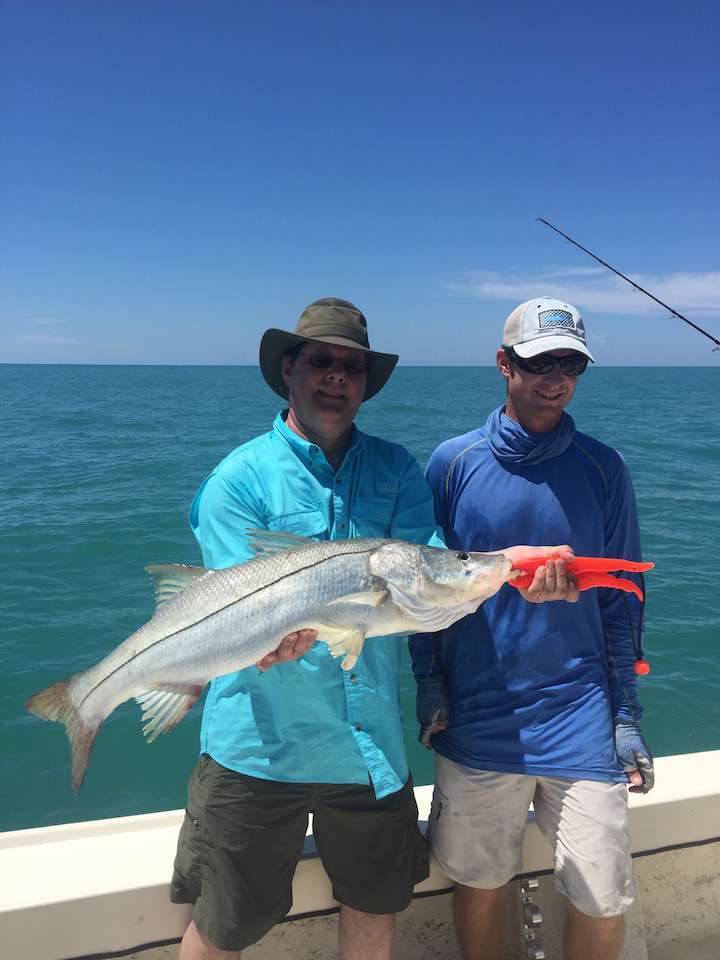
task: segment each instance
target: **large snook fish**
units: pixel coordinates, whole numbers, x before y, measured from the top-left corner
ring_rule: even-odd
[[[302,628],[316,629],[334,657],[343,656],[342,667],[350,670],[359,655],[366,637],[440,630],[473,611],[511,578],[512,562],[501,553],[489,554],[457,552],[394,540],[362,539],[318,542],[286,534],[254,531],[251,536],[258,556],[247,563],[219,570],[172,564],[146,568],[155,578],[156,610],[154,616],[95,666],[39,692],[28,701],[27,708],[39,717],[64,723],[72,751],[72,786],[76,793],[82,784],[95,738],[103,721],[121,703],[133,697],[143,706],[144,735],[151,741],[180,722],[210,679],[253,665],[277,647],[283,636]]]

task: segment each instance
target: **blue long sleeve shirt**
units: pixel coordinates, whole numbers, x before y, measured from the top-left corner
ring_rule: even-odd
[[[376,637],[366,644],[352,672],[343,671],[322,642],[317,643],[298,661],[279,664],[262,674],[254,667],[212,680],[206,699],[201,732],[201,749],[227,768],[255,777],[280,781],[373,784],[378,799],[400,789],[408,778],[399,699],[399,674],[402,637]],[[290,431],[279,413],[271,431],[239,447],[226,457],[202,484],[191,506],[190,522],[208,568],[222,568],[250,560],[252,553],[243,534],[249,527],[286,531],[322,540],[358,537],[388,537],[442,545],[436,534],[431,495],[418,464],[403,447],[353,430],[351,445],[338,472],[334,472],[320,449]]]
[[[433,737],[433,747],[445,757],[472,768],[560,777],[624,781],[614,747],[614,721],[639,718],[641,711],[637,700],[633,632],[639,628],[640,605],[634,597],[609,588],[581,592],[579,603],[551,602],[538,605],[529,604],[508,584],[476,612],[440,634],[416,635],[409,641],[416,678],[445,674],[450,700],[449,729]],[[577,431],[567,413],[555,430],[547,434],[530,434],[497,409],[483,427],[442,444],[431,457],[426,473],[434,498],[436,516],[450,548],[472,551],[493,551],[518,543],[533,545],[569,543],[577,554],[640,560],[640,542],[634,494],[628,471],[618,452]]]

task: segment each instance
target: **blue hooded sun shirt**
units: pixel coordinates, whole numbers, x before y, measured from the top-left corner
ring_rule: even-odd
[[[416,634],[409,643],[416,678],[445,675],[450,701],[449,728],[431,739],[436,752],[470,768],[566,778],[622,781],[626,779],[615,754],[614,725],[617,720],[638,720],[642,712],[637,700],[633,635],[639,628],[641,606],[635,597],[607,588],[581,592],[579,602],[527,603],[516,589],[507,584],[473,614],[438,634]],[[498,407],[481,428],[443,443],[432,455],[425,474],[433,493],[436,516],[449,548],[471,551],[495,551],[514,544],[543,545],[568,543],[577,555],[641,559],[635,498],[627,466],[616,451],[575,429],[574,420],[565,412],[552,432],[531,434]]]

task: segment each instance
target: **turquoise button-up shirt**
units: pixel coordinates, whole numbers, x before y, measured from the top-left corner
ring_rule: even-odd
[[[399,689],[400,656],[404,637],[371,637],[351,672],[343,671],[322,641],[315,644],[300,660],[276,665],[262,675],[255,667],[212,680],[206,700],[201,731],[201,750],[224,766],[250,776],[288,782],[372,784],[378,799],[400,789],[409,775],[403,741]],[[208,568],[225,568],[253,557],[243,533],[248,527],[287,531],[320,540],[362,537],[386,537],[444,546],[435,528],[431,493],[416,461],[403,447],[353,430],[351,445],[339,470],[333,471],[320,448],[290,431],[279,413],[271,431],[237,448],[217,466],[200,488],[190,509],[190,522]]]

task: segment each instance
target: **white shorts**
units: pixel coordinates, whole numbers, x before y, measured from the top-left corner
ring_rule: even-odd
[[[533,803],[538,827],[554,849],[555,887],[582,913],[595,917],[617,916],[627,911],[635,898],[628,826],[627,786],[623,783],[564,779],[483,771],[465,767],[436,754],[436,779],[430,818],[432,852],[446,875],[455,882],[471,887],[493,890],[504,885],[521,870],[523,841],[529,805]]]

